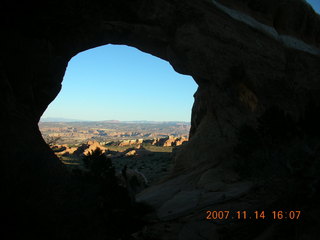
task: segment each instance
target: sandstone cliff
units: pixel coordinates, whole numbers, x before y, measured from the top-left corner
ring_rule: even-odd
[[[168,137],[149,139],[143,139],[127,140],[123,140],[116,142],[111,142],[107,143],[110,144],[120,146],[127,146],[141,144],[145,143],[146,144],[150,144],[152,145],[165,147],[172,146],[179,146],[188,141],[188,138],[184,136],[179,137],[169,136]]]
[[[179,137],[169,136],[165,138],[157,138],[153,140],[152,145],[168,147],[169,146],[179,146],[183,144],[183,143],[188,141],[188,138],[184,137]]]
[[[319,199],[319,118],[314,114],[320,110],[320,59],[319,55],[320,33],[320,18],[303,0],[192,0],[180,1],[176,0],[128,1],[122,0],[100,1],[5,1],[1,4],[0,15],[2,31],[0,68],[1,90],[2,147],[1,156],[4,183],[2,213],[6,223],[5,229],[13,238],[35,236],[45,238],[49,235],[53,239],[102,239],[108,225],[103,217],[96,221],[95,190],[84,187],[80,192],[77,180],[69,174],[41,137],[37,123],[48,105],[58,95],[68,61],[79,52],[105,44],[126,44],[168,61],[178,73],[191,75],[199,86],[194,98],[189,142],[176,154],[175,167],[169,179],[139,194],[139,199],[153,205],[158,223],[153,219],[141,234],[147,239],[193,239],[213,238],[230,239],[273,239],[277,236],[284,236],[288,239],[317,239],[319,222],[317,216],[320,210],[316,203]],[[302,209],[306,217],[299,224],[299,230],[291,232],[292,223],[270,222],[266,225],[248,222],[236,223],[231,220],[217,223],[204,220],[202,209],[264,209],[275,209]],[[92,229],[82,223],[92,222]],[[163,231],[169,224],[171,231]],[[36,224],[38,231],[32,232]],[[30,221],[30,216],[38,220]],[[12,141],[17,147],[12,148]]]

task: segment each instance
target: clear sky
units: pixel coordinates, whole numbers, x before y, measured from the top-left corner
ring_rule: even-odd
[[[57,97],[49,106],[42,117],[45,118],[51,117],[66,118],[84,120],[119,120],[124,121],[137,120],[160,121],[185,121],[190,122],[192,105],[194,100],[193,95],[197,89],[197,85],[192,77],[176,73],[169,63],[151,55],[140,51],[134,48],[122,45],[106,45],[82,52],[72,58],[69,63],[64,78],[62,85],[62,89]]]
[[[191,117],[191,110],[194,99],[193,95],[197,88],[195,81],[189,76],[182,75],[175,72],[169,63],[165,61],[131,47],[120,45],[107,45],[81,52],[70,60],[62,85],[62,89],[58,96],[49,106],[42,117],[66,118],[82,120],[119,120],[124,121],[137,120],[160,121],[190,121]],[[307,0],[319,14],[320,12],[320,0]]]
[[[316,12],[320,13],[320,0],[306,0],[314,9]]]

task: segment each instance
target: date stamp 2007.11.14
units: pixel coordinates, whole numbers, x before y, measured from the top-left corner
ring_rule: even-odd
[[[247,210],[241,211],[227,211],[211,210],[207,210],[206,213],[206,219],[209,220],[229,220],[227,219],[234,220],[296,220],[300,219],[301,213],[301,211],[294,210],[288,211],[281,210],[267,211],[245,211]]]

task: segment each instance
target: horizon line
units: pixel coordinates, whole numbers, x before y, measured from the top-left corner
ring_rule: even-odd
[[[119,120],[115,119],[99,120],[90,120],[74,119],[55,117],[41,117],[39,121],[40,122],[65,122],[63,121],[70,122],[180,122],[189,123],[192,121],[178,120]]]

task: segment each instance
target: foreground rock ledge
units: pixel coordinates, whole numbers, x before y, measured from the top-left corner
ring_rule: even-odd
[[[105,44],[126,44],[169,61],[176,71],[193,77],[199,86],[192,111],[192,124],[189,143],[176,155],[175,167],[170,178],[139,195],[139,200],[148,202],[156,208],[155,215],[158,222],[151,223],[139,234],[140,238],[171,239],[219,239],[272,239],[278,235],[282,240],[296,235],[301,239],[315,239],[317,222],[315,217],[319,210],[315,203],[319,198],[319,120],[314,113],[319,111],[319,92],[320,60],[319,56],[320,30],[319,16],[303,1],[230,0],[210,1],[201,0],[165,1],[59,1],[12,1],[1,4],[0,15],[2,27],[0,76],[2,86],[1,103],[2,163],[4,188],[2,210],[3,218],[7,219],[4,229],[19,236],[49,234],[53,239],[76,238],[70,230],[78,226],[66,227],[61,223],[77,218],[95,219],[91,209],[94,198],[78,203],[79,194],[86,195],[86,190],[82,193],[76,188],[77,184],[43,141],[37,123],[48,105],[59,93],[63,76],[69,60],[79,52]],[[290,230],[294,223],[267,222],[241,223],[227,222],[219,223],[205,222],[200,214],[203,208],[246,209],[302,209],[306,217],[298,223],[299,230]],[[101,234],[79,229],[89,239],[100,239]],[[169,224],[171,230],[161,231],[163,224]],[[79,206],[78,210],[69,210],[72,205]],[[35,225],[39,226],[34,234]]]

